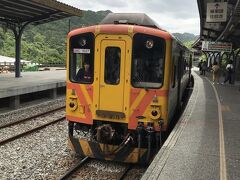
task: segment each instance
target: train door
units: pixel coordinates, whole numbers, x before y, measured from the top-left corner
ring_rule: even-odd
[[[126,44],[127,42],[123,39],[116,36],[112,36],[107,39],[103,36],[97,39],[98,46],[100,51],[99,53],[100,59],[99,70],[100,68],[99,75],[99,87],[98,110],[101,110],[117,112],[124,112],[124,98],[125,78],[125,74]]]

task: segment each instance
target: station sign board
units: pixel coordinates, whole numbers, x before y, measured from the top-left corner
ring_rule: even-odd
[[[228,3],[226,2],[216,2],[214,3],[207,3],[207,15],[206,22],[226,22],[227,20],[227,7]]]
[[[215,51],[219,52],[220,51],[227,52],[231,52],[232,50],[232,43],[219,42],[203,41],[202,44],[202,51]]]

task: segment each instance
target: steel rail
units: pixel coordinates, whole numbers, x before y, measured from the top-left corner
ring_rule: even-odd
[[[84,158],[74,166],[71,168],[63,175],[58,179],[62,180],[66,180],[72,176],[75,172],[87,162],[91,159],[88,157],[86,157]]]
[[[125,168],[123,172],[122,170],[122,172],[117,179],[118,180],[123,180],[126,176],[129,170],[132,169],[132,165],[128,164]]]
[[[44,128],[52,124],[54,124],[65,119],[65,115],[64,117],[59,118],[55,120],[44,124],[40,126],[36,127],[32,129],[16,135],[9,138],[5,139],[1,141],[0,142],[0,146],[1,146],[7,143],[19,138],[27,135],[39,130]]]
[[[86,157],[80,161],[66,172],[66,173],[59,178],[57,179],[62,180],[67,180],[73,176],[75,172],[85,164],[91,159],[90,157]],[[131,164],[127,164],[127,165],[123,171],[117,175],[117,180],[123,180],[126,176],[129,170],[131,170],[133,166]]]
[[[23,122],[28,121],[32,119],[37,118],[41,116],[47,115],[48,114],[62,109],[66,107],[64,106],[58,108],[42,113],[38,114],[33,116],[18,120],[18,121],[11,122],[6,124],[0,125],[0,129],[8,127],[19,124]]]

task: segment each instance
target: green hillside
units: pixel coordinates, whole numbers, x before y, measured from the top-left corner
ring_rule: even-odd
[[[36,26],[28,26],[23,33],[22,42],[21,58],[27,60],[31,60],[32,62],[45,63],[65,63],[66,51],[66,36],[70,29],[74,29],[80,27],[92,25],[97,24],[111,11],[100,11],[96,12],[90,11],[84,11],[84,15],[82,18],[76,17],[71,17],[69,22],[69,18],[45,24]],[[11,30],[4,31],[0,25],[0,55],[15,57],[15,41]],[[184,43],[192,42],[197,38],[192,34],[186,33],[182,34],[178,33],[173,34]]]
[[[178,33],[173,33],[174,36],[183,43],[186,47],[190,48],[192,44],[196,41],[199,36],[197,34],[197,36],[193,34],[189,33],[182,33],[184,34]]]
[[[184,34],[178,33],[174,33],[172,34],[178,38],[178,39],[184,43],[187,42],[191,41],[195,41],[199,36],[193,35],[195,34],[187,33],[182,33]]]
[[[32,62],[45,63],[64,63],[65,61],[66,40],[66,36],[70,29],[71,30],[80,27],[87,26],[99,23],[110,11],[100,11],[96,12],[90,11],[84,11],[84,15],[82,18],[76,17],[71,17],[69,22],[69,18],[52,22],[46,24],[35,26],[28,26],[25,30],[23,34],[22,41],[22,45],[21,58],[27,60],[31,60]],[[11,30],[4,31],[0,25],[0,54],[5,56],[14,57],[15,55],[15,42],[13,34]]]

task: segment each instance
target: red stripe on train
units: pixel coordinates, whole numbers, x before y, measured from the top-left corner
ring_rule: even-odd
[[[73,116],[67,115],[66,114],[66,119],[71,121],[84,123],[87,124],[92,125],[92,123],[90,123],[90,121],[86,118],[81,118]]]
[[[90,124],[94,123],[92,121],[92,114],[90,108],[89,109],[90,104],[88,104],[84,95],[79,84],[69,83],[67,83],[67,88],[70,89],[75,89],[76,92],[78,97],[81,104],[82,105],[86,106],[85,107],[85,111],[86,121],[84,119],[80,118],[79,119],[84,121],[84,123]],[[80,122],[82,122],[81,120]]]
[[[131,89],[130,100],[130,107],[131,107],[133,103],[136,99],[140,93],[141,91],[141,89]]]
[[[137,118],[135,117],[139,116],[142,116],[144,113],[147,107],[148,106],[155,95],[160,96],[166,96],[164,97],[168,96],[168,90],[149,90],[144,96],[134,111],[130,117],[128,127],[130,129],[136,129],[137,125]]]

